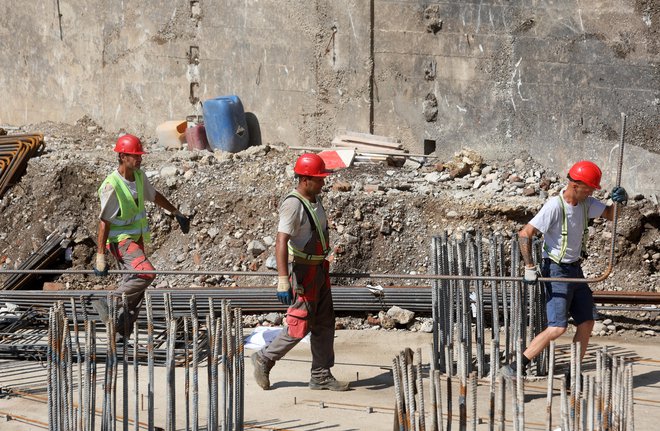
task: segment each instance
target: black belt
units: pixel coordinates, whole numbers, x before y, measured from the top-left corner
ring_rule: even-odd
[[[558,263],[549,258],[545,258],[543,259],[545,263],[552,263],[556,264],[560,266],[565,266],[580,267],[581,265],[582,259],[578,259],[577,261],[571,262],[570,263],[564,262]]]

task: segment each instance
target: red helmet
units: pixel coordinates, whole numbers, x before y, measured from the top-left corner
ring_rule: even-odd
[[[147,154],[147,153],[143,151],[142,145],[140,139],[133,135],[126,134],[119,137],[117,141],[115,146],[114,151],[118,153],[122,153],[138,155]]]
[[[580,181],[593,188],[597,189],[601,189],[600,182],[602,173],[599,167],[591,161],[579,161],[571,167],[568,174],[569,178],[575,181]]]
[[[299,175],[303,176],[320,177],[325,177],[327,176],[332,172],[325,169],[325,164],[323,160],[319,155],[311,153],[304,153],[296,161],[294,168],[294,172]]]

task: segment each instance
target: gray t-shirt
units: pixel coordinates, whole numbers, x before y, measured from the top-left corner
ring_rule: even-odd
[[[567,220],[567,247],[562,262],[568,263],[577,261],[581,255],[582,238],[584,230],[584,206],[587,210],[588,218],[592,219],[601,216],[607,205],[592,197],[588,197],[584,204],[580,203],[574,206],[564,202]],[[559,256],[562,243],[562,209],[561,200],[565,189],[562,189],[559,196],[555,196],[547,201],[536,215],[529,223],[544,235],[544,243],[553,255]],[[543,258],[549,257],[544,247]]]
[[[317,228],[311,223],[300,200],[294,197],[289,197],[280,204],[279,213],[280,215],[278,227],[278,231],[287,234],[291,236],[290,241],[295,248],[302,250],[312,236],[312,230]],[[321,227],[325,227],[327,223],[327,219],[320,199],[317,195],[317,203],[309,202],[315,212],[318,219],[321,224]]]
[[[120,208],[116,193],[110,182],[106,184],[101,192],[101,209],[99,218],[103,220],[109,221],[113,219],[118,215]],[[143,174],[144,200],[152,202],[155,200],[156,190],[150,182],[146,175]],[[134,199],[137,201],[138,197],[136,182],[127,181],[120,173],[119,177],[123,180]]]

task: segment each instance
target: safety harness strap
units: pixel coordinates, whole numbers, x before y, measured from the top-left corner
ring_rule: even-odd
[[[559,196],[561,205],[562,216],[561,243],[559,255],[553,254],[550,250],[546,243],[544,243],[544,248],[549,258],[553,260],[556,263],[561,264],[566,253],[568,242],[568,224],[566,212],[565,202],[560,192]],[[586,246],[588,241],[588,209],[585,202],[582,202],[582,206],[584,219],[584,228],[582,238],[582,251],[586,250]]]
[[[310,205],[309,201],[296,191],[293,191],[284,198],[294,197],[298,199],[302,204],[305,211],[309,219],[310,223],[314,225],[319,236],[323,252],[323,255],[308,254],[303,251],[298,249],[289,241],[287,245],[289,253],[296,257],[298,257],[312,261],[320,261],[326,258],[329,251],[323,229],[314,209]]]

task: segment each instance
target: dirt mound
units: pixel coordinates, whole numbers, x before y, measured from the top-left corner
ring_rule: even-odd
[[[480,231],[485,235],[496,233],[511,237],[540,207],[548,196],[557,193],[563,180],[526,156],[510,162],[488,162],[469,149],[455,160],[428,163],[410,158],[401,168],[372,163],[355,166],[329,177],[323,199],[329,215],[332,243],[338,247],[333,271],[417,274],[428,272],[430,239],[446,230],[450,233]],[[149,215],[154,240],[148,252],[156,268],[172,270],[216,270],[261,271],[272,265],[279,199],[294,186],[292,166],[297,153],[280,144],[262,145],[237,154],[160,149],[153,140],[145,139],[148,153],[143,160],[143,169],[157,188],[192,218],[191,233],[183,235],[171,217],[149,205]],[[116,134],[108,134],[86,116],[74,125],[46,123],[24,127],[25,131],[45,133],[46,151],[42,156],[30,160],[26,174],[0,200],[0,262],[4,268],[13,268],[39,247],[49,233],[55,230],[66,232],[72,243],[67,266],[80,269],[91,269],[95,248],[99,208],[97,189],[106,175],[116,167],[116,154],[111,152]],[[642,196],[634,196],[621,213],[616,244],[616,265],[612,276],[594,289],[659,291],[660,239],[657,203]],[[584,270],[592,276],[606,269],[611,237],[609,223],[597,220],[590,229],[590,255]],[[229,285],[238,282],[229,278],[204,276],[159,276],[155,285],[171,287]],[[107,288],[114,280],[72,275],[56,278],[70,289]],[[243,281],[239,283],[272,283],[273,279]]]

